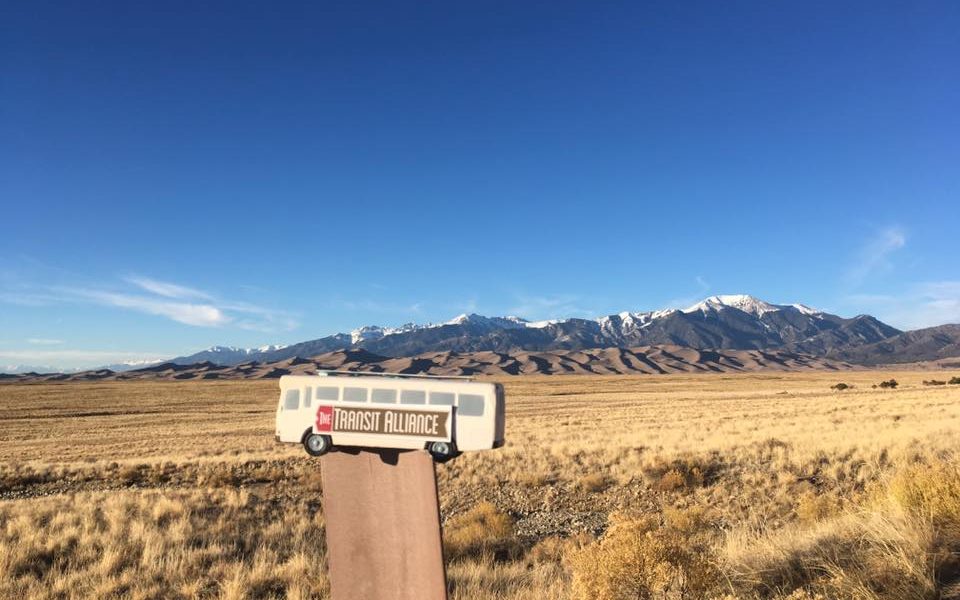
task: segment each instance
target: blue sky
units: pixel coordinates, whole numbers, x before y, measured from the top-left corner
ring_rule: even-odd
[[[422,3],[36,3],[4,7],[0,30],[0,363],[87,366],[128,358],[173,356],[214,344],[290,343],[368,324],[442,321],[464,312],[546,318],[681,306],[714,293],[749,293],[774,302],[801,302],[844,315],[870,313],[905,329],[960,320],[960,162],[960,5],[954,2]]]

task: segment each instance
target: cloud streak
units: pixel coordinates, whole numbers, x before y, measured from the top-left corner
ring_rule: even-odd
[[[59,339],[43,338],[28,338],[26,341],[28,344],[46,346],[55,345],[59,345],[64,344],[64,341]]]
[[[214,299],[210,294],[188,287],[140,276],[131,276],[126,278],[126,281],[135,285],[148,292],[164,297],[176,299],[197,299],[210,301]]]
[[[162,297],[148,296],[80,288],[54,288],[68,299],[76,301],[84,301],[103,306],[126,309],[168,318],[179,323],[202,327],[218,327],[228,324],[232,319],[219,308],[211,304],[203,304],[172,300]]]
[[[711,285],[702,276],[698,275],[693,279],[698,287],[698,291],[686,296],[674,298],[668,301],[664,306],[664,308],[684,309],[702,300],[711,288]]]
[[[219,299],[214,294],[179,284],[161,281],[138,275],[123,279],[132,288],[119,291],[102,286],[34,286],[0,290],[0,302],[32,306],[44,306],[71,303],[89,304],[132,311],[165,318],[185,325],[214,328],[232,326],[242,329],[266,332],[291,331],[300,325],[295,317],[287,312],[247,303]]]
[[[858,254],[854,264],[848,273],[848,281],[854,288],[860,285],[877,272],[889,270],[892,266],[889,256],[906,246],[907,239],[905,234],[901,228],[894,226],[879,231],[863,245]]]
[[[847,303],[864,308],[869,312],[876,313],[878,317],[896,327],[907,330],[934,326],[951,323],[960,323],[960,281],[944,280],[916,284],[909,286],[903,294],[897,295],[856,294],[846,298]]]

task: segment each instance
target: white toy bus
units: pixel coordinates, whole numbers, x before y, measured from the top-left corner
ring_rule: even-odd
[[[504,443],[504,392],[501,384],[474,381],[464,378],[327,371],[314,376],[281,376],[280,381],[280,397],[276,412],[276,439],[281,442],[302,444],[309,455],[320,456],[337,447],[351,446],[405,449],[427,449],[437,462],[445,462],[466,451],[500,448]]]

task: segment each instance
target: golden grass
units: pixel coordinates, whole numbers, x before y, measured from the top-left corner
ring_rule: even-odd
[[[947,598],[960,579],[960,476],[957,464],[960,385],[923,385],[928,372],[859,372],[714,375],[533,377],[505,379],[508,397],[507,446],[499,451],[468,454],[438,468],[451,594],[453,599],[668,598]],[[299,449],[273,442],[276,381],[140,383],[0,384],[0,598],[327,598],[317,464]],[[899,381],[895,390],[871,387],[890,378]],[[830,388],[841,381],[854,387],[839,391]]]

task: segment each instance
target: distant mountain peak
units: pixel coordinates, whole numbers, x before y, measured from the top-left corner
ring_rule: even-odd
[[[711,296],[683,310],[684,313],[693,313],[699,311],[705,312],[719,310],[726,308],[733,308],[761,318],[764,314],[784,310],[795,310],[809,316],[820,314],[822,312],[801,304],[780,305],[771,303],[747,294],[733,294],[731,295],[717,295]]]
[[[482,327],[509,328],[525,327],[529,321],[516,316],[496,317],[489,317],[475,313],[464,313],[442,324],[445,325],[473,325]]]
[[[252,354],[280,350],[286,347],[285,345],[277,345],[272,344],[251,348],[246,348],[230,346],[221,346],[223,345],[212,346],[206,349],[205,352],[217,354],[218,353],[227,353]]]

